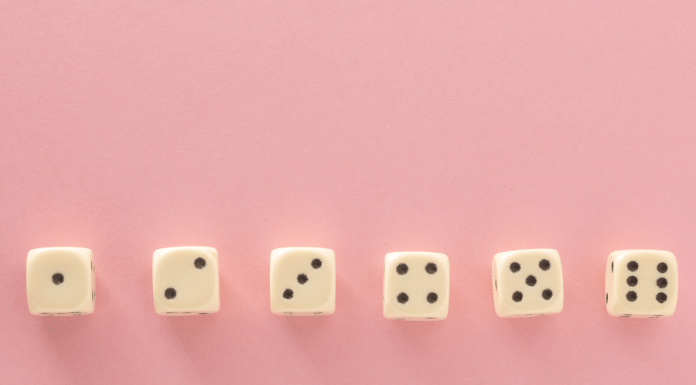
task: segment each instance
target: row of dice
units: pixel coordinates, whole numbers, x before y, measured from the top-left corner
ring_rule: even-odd
[[[673,254],[665,251],[643,250],[624,250],[611,253],[607,261],[605,289],[605,304],[610,315],[624,317],[658,318],[673,315],[677,299],[677,264]],[[534,249],[512,251],[496,254],[493,259],[492,279],[495,310],[500,317],[522,317],[555,314],[563,309],[563,280],[560,256],[555,249]],[[91,250],[85,248],[57,247],[30,250],[27,259],[27,295],[31,313],[37,315],[80,315],[93,313],[95,306],[95,266]],[[175,247],[156,250],[153,256],[153,288],[155,311],[162,315],[190,315],[216,313],[220,308],[218,255],[216,249],[209,247]],[[449,259],[445,254],[425,252],[398,252],[386,254],[385,261],[383,299],[383,313],[386,318],[398,320],[440,320],[447,317],[449,305]],[[302,247],[274,249],[271,254],[270,285],[271,312],[283,315],[329,315],[335,311],[335,255],[331,249]]]

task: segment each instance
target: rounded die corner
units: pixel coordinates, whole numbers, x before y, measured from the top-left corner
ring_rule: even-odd
[[[153,264],[154,264],[160,260],[167,252],[170,248],[159,248],[154,251],[152,255]]]
[[[282,309],[280,308],[279,304],[275,303],[272,299],[271,301],[270,308],[270,312],[275,315],[284,315],[284,313]]]
[[[631,250],[625,249],[620,249],[622,250],[617,250],[610,252],[607,258],[608,260],[617,259],[628,252],[632,251]]]
[[[94,313],[95,312],[95,308],[93,307],[90,309],[89,309],[82,311],[80,315],[90,315]]]
[[[88,248],[82,247],[68,247],[64,248],[66,251],[70,251],[76,254],[86,258],[92,259],[94,256],[94,254],[92,250]]]
[[[324,309],[322,309],[316,310],[311,312],[312,315],[332,315],[335,313],[336,307],[335,309],[335,304],[330,305],[332,306],[328,306]]]
[[[384,262],[385,270],[393,263],[400,258],[403,254],[399,252],[390,252],[384,255]]]
[[[271,261],[275,260],[276,259],[281,255],[286,252],[289,248],[285,247],[281,247],[283,248],[276,248],[272,250],[271,249],[270,257]]]

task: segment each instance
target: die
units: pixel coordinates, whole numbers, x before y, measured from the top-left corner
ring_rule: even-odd
[[[449,260],[446,254],[427,252],[394,252],[386,254],[385,259],[383,299],[383,314],[386,319],[417,321],[430,320],[442,320],[447,317],[449,302]]]
[[[496,254],[493,259],[492,282],[493,280],[494,304],[497,315],[502,318],[540,316],[560,313],[563,307],[563,281],[560,257],[558,251],[551,249],[531,249],[504,252]]]
[[[279,315],[328,315],[334,313],[336,284],[335,279],[335,254],[331,249],[308,247],[289,247],[276,249],[271,252],[270,267],[270,291],[271,313]]]
[[[218,312],[220,307],[218,254],[216,249],[211,247],[174,247],[158,249],[153,253],[153,289],[155,309],[157,314],[171,316],[209,314]]]
[[[92,250],[86,248],[72,247],[50,247],[30,250],[27,257],[26,272],[27,294],[28,303],[31,314],[43,316],[61,316],[84,315],[93,313],[95,308],[96,293],[95,286],[95,270]]]
[[[671,316],[675,311],[677,300],[677,264],[675,256],[671,252],[652,250],[622,250],[613,252],[607,258],[605,286],[605,303],[608,313],[613,316],[628,318],[657,318]]]

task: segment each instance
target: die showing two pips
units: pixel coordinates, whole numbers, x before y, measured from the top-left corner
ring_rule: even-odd
[[[219,275],[217,250],[211,247],[175,247],[156,250],[153,255],[153,289],[156,314],[172,316],[217,313],[220,307],[219,294]]]
[[[650,250],[624,250],[611,253],[607,261],[605,288],[605,304],[610,315],[627,318],[659,318],[673,315],[677,299],[677,262],[672,252]],[[73,247],[35,248],[28,253],[26,266],[27,296],[30,312],[36,315],[53,316],[84,315],[94,312],[96,298],[94,257],[90,249]],[[560,257],[555,249],[532,249],[511,251],[496,254],[493,259],[492,276],[494,307],[499,317],[524,317],[557,314],[563,309],[563,279]],[[175,247],[156,250],[153,255],[153,291],[156,314],[175,316],[217,313],[220,309],[218,256],[216,249],[209,247]],[[449,303],[449,259],[445,254],[425,252],[398,252],[385,255],[383,298],[383,314],[385,318],[397,320],[441,320],[447,318]],[[335,255],[331,249],[307,247],[291,247],[272,250],[271,254],[270,283],[271,312],[281,315],[329,315],[335,311],[336,274]]]

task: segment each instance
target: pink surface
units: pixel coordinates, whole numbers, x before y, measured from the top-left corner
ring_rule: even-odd
[[[543,1],[440,3],[350,1],[319,4],[275,1],[212,1],[203,6],[158,1],[62,2],[0,2],[0,8],[0,273],[0,374],[3,384],[165,383],[170,384],[259,383],[465,383],[580,384],[604,382],[694,384],[696,343],[696,199],[696,5],[692,2],[585,1],[570,5]],[[675,316],[658,320],[628,320],[609,317],[604,307],[604,262],[611,251],[625,248],[656,248],[675,252],[680,268],[680,296]],[[30,248],[57,245],[82,246],[94,249],[97,269],[97,311],[89,317],[45,318],[29,315],[25,292],[25,257]],[[528,319],[499,319],[494,312],[490,279],[491,259],[496,252],[529,247],[555,247],[562,254],[566,308],[557,316]],[[205,244],[220,250],[222,312],[211,316],[170,318],[155,315],[151,290],[151,254],[158,247]],[[443,322],[405,323],[381,318],[383,254],[403,249],[448,253],[452,265],[450,316]],[[273,316],[269,310],[269,255],[272,248],[296,245],[334,248],[337,256],[337,312],[332,316],[308,318]]]

